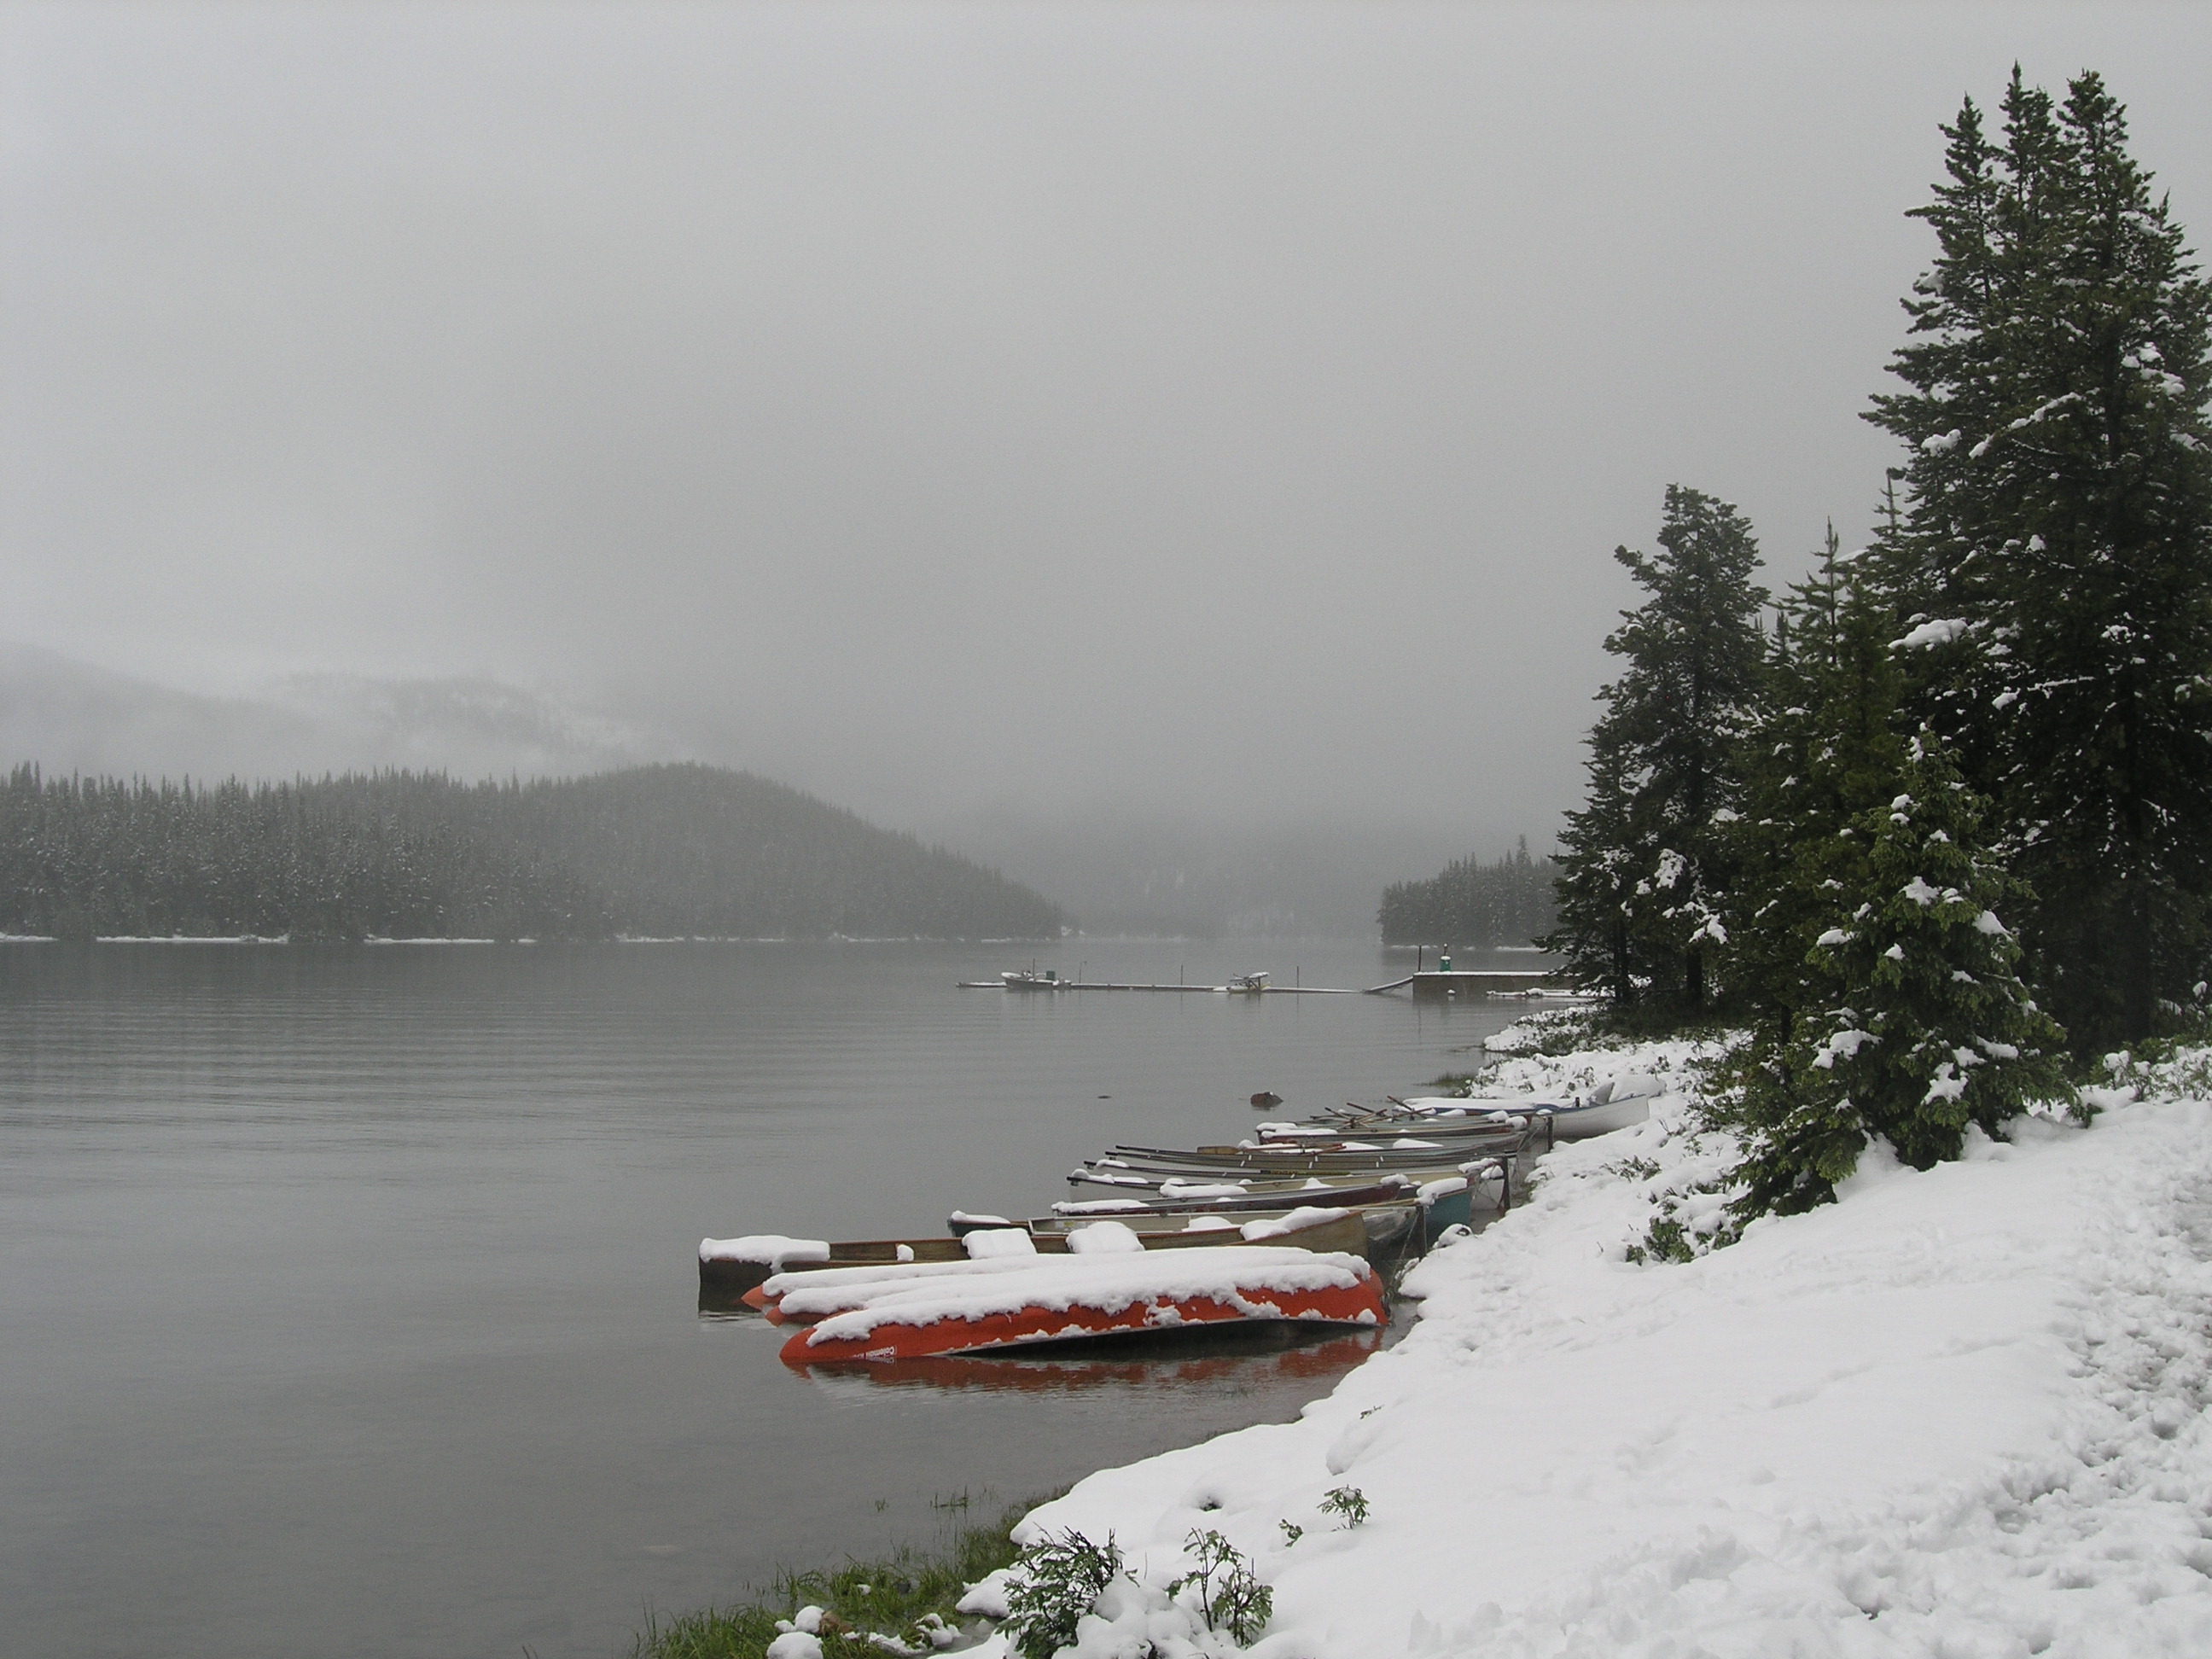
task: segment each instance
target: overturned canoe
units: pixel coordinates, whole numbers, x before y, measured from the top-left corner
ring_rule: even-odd
[[[1121,1250],[1024,1258],[989,1257],[969,1264],[972,1271],[843,1285],[836,1300],[849,1304],[794,1333],[781,1354],[792,1365],[991,1352],[1055,1342],[1158,1332],[1182,1328],[1276,1321],[1380,1327],[1387,1319],[1380,1279],[1358,1256],[1265,1248],[1148,1252],[1132,1237]],[[786,1291],[785,1303],[803,1297],[804,1286]]]

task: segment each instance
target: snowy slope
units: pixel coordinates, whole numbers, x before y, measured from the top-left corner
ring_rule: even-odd
[[[1746,1656],[2212,1654],[2212,1109],[2166,1077],[2166,1098],[2112,1105],[2091,1129],[2035,1119],[2008,1146],[1978,1141],[1966,1161],[1920,1174],[1871,1156],[1832,1208],[1753,1225],[1740,1243],[1686,1264],[1632,1264],[1624,1250],[1650,1223],[1654,1194],[1718,1173],[1729,1149],[1686,1133],[1686,1096],[1662,1098],[1650,1124],[1554,1152],[1535,1200],[1416,1269],[1423,1317],[1411,1334],[1289,1425],[1262,1425],[1091,1478],[1024,1524],[1115,1538],[1150,1584],[1164,1585],[1193,1528],[1217,1528],[1251,1556],[1274,1593],[1274,1618],[1255,1650],[1319,1659],[1365,1654]],[[1509,1063],[1509,1085],[1639,1069],[1683,1082],[1683,1045]],[[1086,1623],[1085,1649],[1103,1656],[1144,1628],[1164,1635],[1157,1594],[1147,1618]],[[1372,1518],[1350,1531],[1317,1507],[1327,1491],[1350,1484],[1366,1496]]]

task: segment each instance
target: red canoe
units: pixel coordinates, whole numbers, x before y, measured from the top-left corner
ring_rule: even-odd
[[[1037,1257],[1019,1272],[992,1263],[992,1272],[885,1282],[880,1291],[793,1333],[781,1356],[793,1365],[1004,1351],[1049,1341],[1158,1332],[1192,1325],[1282,1321],[1379,1327],[1388,1320],[1380,1280],[1366,1262],[1356,1256],[1273,1248]]]

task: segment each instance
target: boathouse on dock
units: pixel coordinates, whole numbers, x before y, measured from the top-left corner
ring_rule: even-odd
[[[1407,982],[1412,996],[1430,999],[1473,998],[1492,993],[1516,994],[1551,987],[1553,980],[1553,971],[1541,969],[1493,971],[1445,969],[1415,972]]]

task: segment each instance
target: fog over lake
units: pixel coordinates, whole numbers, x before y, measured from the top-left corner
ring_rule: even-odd
[[[1931,251],[1914,222],[1962,93],[1993,104],[2014,58],[2045,85],[2094,65],[2131,106],[2136,143],[2195,228],[2212,204],[2206,14],[2192,8],[1225,5],[12,6],[0,20],[0,407],[1,738],[50,767],[222,773],[427,763],[482,774],[687,757],[748,767],[988,860],[1094,916],[1206,881],[1214,914],[1358,925],[1384,881],[1550,836],[1581,788],[1578,738],[1608,665],[1600,642],[1632,592],[1610,549],[1650,540],[1671,480],[1741,502],[1780,578],[1800,568],[1828,521],[1863,538],[1891,449],[1859,416],[1904,329],[1897,302]]]

